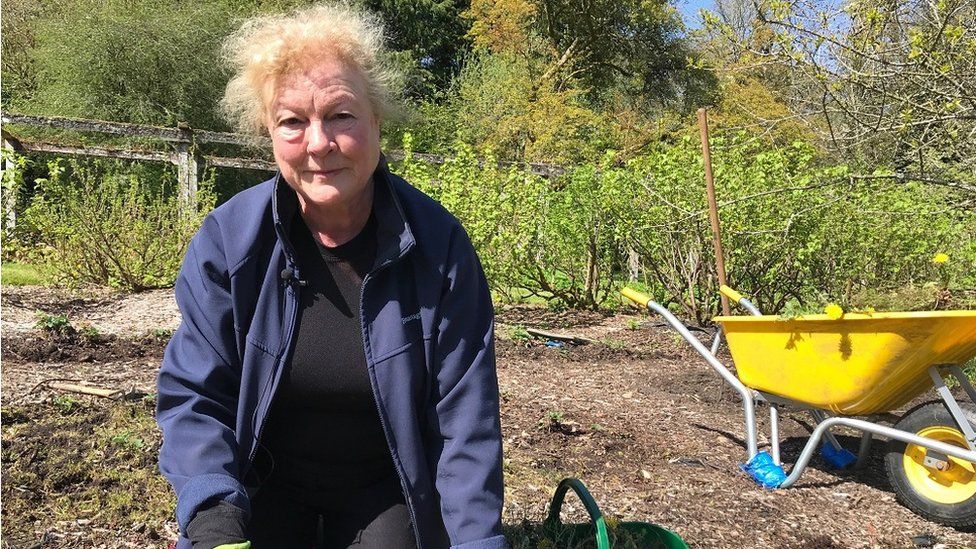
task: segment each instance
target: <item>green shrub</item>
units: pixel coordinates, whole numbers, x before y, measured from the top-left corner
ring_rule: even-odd
[[[543,297],[555,306],[595,308],[615,303],[614,290],[624,281],[640,287],[656,300],[701,324],[718,312],[719,303],[699,144],[691,135],[616,166],[609,157],[599,166],[583,164],[554,179],[538,178],[522,167],[500,168],[492,153],[477,155],[471,147],[458,144],[450,161],[438,167],[410,155],[410,134],[405,135],[406,158],[394,168],[457,215],[467,229],[482,260],[493,291],[504,300],[521,300],[527,295]],[[898,288],[935,283],[958,294],[976,285],[976,213],[955,208],[949,190],[885,179],[854,180],[846,167],[820,167],[813,147],[803,143],[772,149],[734,135],[712,139],[721,222],[730,284],[750,296],[761,309],[771,313],[834,302],[866,305],[862,296],[870,289],[897,299]],[[951,260],[943,264],[933,265],[933,253],[950,250]],[[964,304],[959,297],[947,303]]]
[[[185,207],[174,191],[175,177],[160,181],[150,181],[125,171],[119,164],[99,162],[86,163],[53,161],[49,166],[50,174],[47,179],[37,180],[38,190],[20,220],[46,250],[44,259],[59,278],[70,283],[90,283],[113,286],[133,291],[169,286],[174,282],[188,242],[199,226],[204,215],[212,208],[214,200],[208,180],[201,183],[196,208]]]
[[[52,315],[38,312],[37,316],[38,320],[35,325],[35,327],[47,333],[59,335],[69,335],[75,332],[75,328],[70,323],[68,319],[65,315]]]
[[[229,2],[155,2],[124,0],[77,0],[62,3],[35,20],[33,55],[36,89],[30,97],[12,97],[13,108],[33,112],[157,125],[174,125],[181,122],[208,129],[222,129],[225,125],[215,108],[227,81],[227,70],[220,61],[220,43],[233,27],[235,10]]]

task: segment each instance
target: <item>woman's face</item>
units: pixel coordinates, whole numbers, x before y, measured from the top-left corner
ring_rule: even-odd
[[[268,126],[276,162],[285,180],[297,193],[306,207],[345,210],[369,194],[364,194],[380,157],[379,123],[367,94],[365,79],[358,71],[337,60],[327,59],[311,69],[286,75],[278,83],[277,95],[270,106]]]

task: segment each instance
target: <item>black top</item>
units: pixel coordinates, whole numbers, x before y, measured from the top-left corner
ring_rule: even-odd
[[[364,229],[348,243],[332,248],[323,246],[315,240],[300,216],[295,216],[290,235],[305,286],[301,290],[292,359],[283,371],[261,439],[262,452],[258,452],[254,469],[261,479],[272,478],[284,488],[309,500],[327,504],[350,489],[399,485],[366,367],[360,308],[362,281],[374,265],[377,247],[375,218],[371,215]],[[209,549],[219,544],[246,539],[243,511],[224,501],[200,510],[188,526],[187,532],[195,548]]]
[[[360,311],[360,300],[363,279],[373,266],[376,254],[376,221],[372,216],[359,234],[347,243],[334,248],[324,247],[313,238],[303,220],[297,215],[290,234],[306,286],[302,287],[294,350],[277,388],[262,442],[271,455],[276,478],[303,490],[320,491],[368,486],[396,475],[383,431],[366,366]]]

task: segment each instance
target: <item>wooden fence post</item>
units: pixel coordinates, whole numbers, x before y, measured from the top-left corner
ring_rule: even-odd
[[[191,129],[182,125],[180,128],[183,139],[176,143],[177,151],[178,184],[180,201],[187,210],[191,210],[196,207],[196,203],[198,187],[199,165],[193,140]]]
[[[5,227],[8,231],[14,229],[16,225],[16,211],[17,189],[5,184],[2,189],[3,214],[5,221]],[[20,143],[11,135],[4,130],[2,133],[2,142],[4,154],[3,163],[3,170],[5,178],[8,177],[8,170],[17,170],[14,155],[21,150]]]
[[[638,278],[640,270],[640,257],[637,251],[632,247],[628,246],[627,251],[628,281],[629,282],[635,282]]]

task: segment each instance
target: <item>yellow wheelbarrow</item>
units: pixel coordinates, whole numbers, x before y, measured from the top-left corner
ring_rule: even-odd
[[[808,464],[821,440],[825,439],[821,452],[827,462],[839,467],[864,464],[874,435],[887,438],[886,471],[899,502],[929,520],[964,530],[976,529],[976,391],[960,367],[976,355],[976,311],[934,311],[895,313],[845,314],[837,320],[821,314],[790,318],[763,315],[750,301],[724,285],[721,292],[750,312],[753,316],[719,316],[714,319],[722,328],[708,349],[670,311],[638,292],[625,288],[622,295],[661,315],[743,399],[748,460],[742,467],[758,482],[773,489],[793,486]],[[783,469],[779,450],[778,409],[782,404],[809,410],[817,425],[788,475]],[[768,404],[770,416],[770,452],[758,452],[755,413],[756,403]],[[862,435],[858,457],[841,446],[829,430],[837,425],[861,431]],[[916,406],[897,419],[892,426],[882,424],[897,410],[933,387],[940,399]],[[735,375],[715,356],[723,332],[735,365]],[[959,403],[945,384],[946,374],[953,375],[972,403]]]

